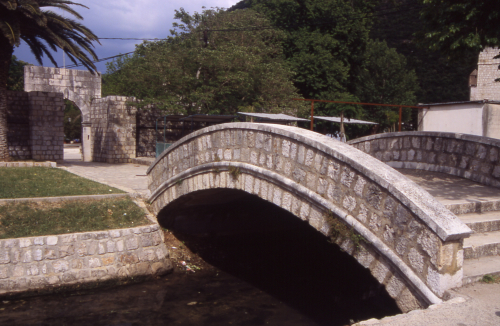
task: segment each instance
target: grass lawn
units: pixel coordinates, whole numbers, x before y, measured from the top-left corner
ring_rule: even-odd
[[[152,224],[146,217],[144,211],[129,198],[116,198],[112,199],[85,201],[57,202],[58,203],[37,202],[12,203],[0,206],[0,239],[49,235],[123,228]]]
[[[40,197],[52,197],[61,196],[84,195],[111,194],[124,193],[124,191],[102,184],[80,177],[61,169],[56,168],[36,167],[23,168],[0,167],[0,198],[17,198]]]

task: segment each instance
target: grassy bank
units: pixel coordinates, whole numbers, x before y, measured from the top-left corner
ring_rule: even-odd
[[[118,189],[83,178],[63,170],[55,168],[36,167],[24,168],[10,168],[2,167],[0,170],[0,198],[17,198],[40,197],[70,196],[75,195],[89,195],[106,194],[125,193]]]
[[[150,224],[143,210],[139,207],[129,198],[119,198],[102,200],[61,202],[54,203],[42,202],[35,202],[13,203],[0,206],[0,239],[49,235],[78,232],[95,231],[120,228],[124,228]]]

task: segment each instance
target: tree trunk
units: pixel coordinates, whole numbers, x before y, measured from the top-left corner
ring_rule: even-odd
[[[9,69],[13,52],[13,48],[4,42],[0,42],[0,162],[10,161],[10,157],[8,148],[7,135],[8,131],[7,118],[7,85]]]

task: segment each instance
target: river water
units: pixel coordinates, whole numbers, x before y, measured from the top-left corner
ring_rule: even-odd
[[[193,259],[190,263],[201,265],[201,270],[187,271],[178,264],[174,272],[157,280],[111,288],[81,291],[0,302],[0,325],[264,325],[348,325],[356,321],[393,315],[400,312],[394,302],[368,271],[337,246],[328,242],[326,237],[294,217],[284,216],[286,227],[261,228],[267,232],[256,232],[203,236],[180,233],[175,234],[189,249],[204,260],[205,264],[199,264]],[[268,213],[274,217],[280,214],[268,207]],[[170,248],[174,256],[177,249]]]

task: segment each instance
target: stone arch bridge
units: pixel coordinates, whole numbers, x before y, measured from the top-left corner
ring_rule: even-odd
[[[151,193],[150,201],[160,223],[165,225],[175,218],[177,210],[217,200],[221,190],[259,197],[290,212],[336,242],[372,274],[395,300],[402,311],[408,311],[440,302],[448,289],[462,285],[463,239],[470,235],[471,230],[429,194],[389,166],[353,147],[313,132],[289,126],[249,123],[230,123],[206,128],[190,134],[167,149],[148,169],[149,185]],[[339,225],[346,225],[365,239],[357,245],[353,237],[339,231]]]

